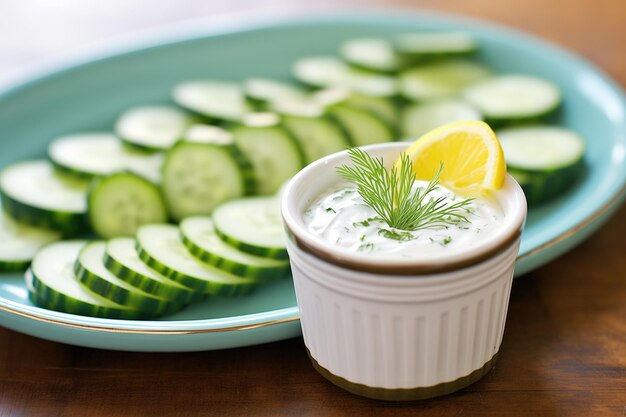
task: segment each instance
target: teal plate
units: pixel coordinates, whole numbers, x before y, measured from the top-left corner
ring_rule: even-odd
[[[497,70],[535,74],[552,80],[560,86],[565,96],[561,123],[583,134],[589,148],[585,157],[588,171],[577,187],[553,202],[530,212],[524,233],[516,274],[521,275],[549,261],[589,236],[616,210],[622,200],[626,174],[626,101],[619,87],[599,71],[581,59],[559,48],[523,34],[488,24],[438,14],[396,13],[375,12],[322,16],[231,26],[221,30],[188,28],[167,39],[160,38],[156,41],[56,71],[0,93],[0,167],[17,160],[43,156],[47,142],[56,136],[77,131],[111,129],[115,118],[130,106],[167,101],[172,86],[185,79],[206,77],[237,81],[249,76],[288,78],[290,65],[296,58],[311,54],[336,53],[338,42],[349,37],[386,35],[414,30],[462,30],[474,34],[481,42],[483,59]],[[263,343],[298,336],[300,331],[296,301],[291,280],[274,283],[251,296],[239,299],[213,299],[161,320],[133,321],[100,319],[53,312],[35,307],[28,300],[22,276],[15,274],[3,276],[0,282],[0,322],[3,326],[38,337],[81,346],[134,351],[187,351],[219,349]]]

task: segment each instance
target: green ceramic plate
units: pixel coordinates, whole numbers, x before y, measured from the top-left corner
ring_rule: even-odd
[[[301,56],[323,53],[336,53],[339,42],[350,37],[386,35],[414,30],[459,30],[471,32],[481,41],[483,59],[497,70],[535,74],[553,80],[563,89],[565,102],[561,122],[581,133],[589,143],[586,158],[588,172],[575,189],[548,205],[532,211],[528,218],[517,268],[518,275],[532,270],[571,248],[599,227],[615,210],[621,201],[626,180],[626,101],[619,87],[599,71],[570,53],[531,37],[492,25],[443,15],[377,12],[368,14],[356,13],[236,26],[219,31],[187,27],[170,39],[158,38],[152,43],[62,69],[0,93],[0,167],[17,160],[43,156],[47,142],[58,135],[84,130],[111,129],[116,116],[131,106],[167,101],[172,85],[185,79],[207,77],[238,81],[248,76],[289,77],[290,62]],[[185,351],[218,349],[256,344],[293,337],[300,334],[296,301],[290,280],[275,283],[252,296],[235,300],[214,299],[158,321],[130,321],[98,319],[48,311],[33,306],[27,299],[22,277],[18,275],[5,275],[0,280],[0,325],[42,338],[83,346],[134,351]]]

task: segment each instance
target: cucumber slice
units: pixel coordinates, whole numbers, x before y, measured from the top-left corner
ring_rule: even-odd
[[[215,230],[222,239],[229,244],[243,251],[254,255],[263,256],[274,259],[288,259],[285,243],[285,238],[280,209],[280,202],[274,197],[249,197],[242,199],[229,201],[217,207],[213,214],[213,219]]]
[[[48,154],[55,167],[78,178],[87,179],[102,175],[108,175],[126,170],[135,172],[155,182],[160,181],[160,171],[162,163],[162,156],[158,154],[151,154],[127,147],[114,135],[107,133],[83,133],[64,136],[54,140],[48,148]]]
[[[204,124],[194,124],[187,129],[183,136],[184,141],[196,143],[205,143],[221,145],[234,145],[234,141],[231,133],[223,128],[217,126]]]
[[[123,236],[131,236],[135,234],[139,226],[149,223],[163,222],[167,220],[167,211],[159,188],[149,181],[133,173],[123,172],[95,179],[90,188],[88,196],[88,216],[93,230],[101,237],[108,238]]]
[[[370,144],[393,141],[394,139],[394,134],[391,128],[379,118],[375,115],[367,111],[346,105],[339,105],[331,107],[329,113],[348,133],[351,143],[355,146],[362,146]]]
[[[231,129],[236,144],[247,159],[251,162],[256,180],[256,192],[260,194],[270,194],[275,192],[283,182],[295,175],[303,167],[303,159],[302,152],[294,138],[284,129],[278,125],[279,118],[271,113],[249,114],[242,125],[236,126]],[[194,214],[208,214],[206,212]]]
[[[349,141],[342,127],[333,120],[325,116],[325,109],[323,105],[310,99],[304,100],[281,100],[274,103],[273,108],[280,113],[283,126],[299,144],[303,154],[305,163],[307,164],[329,154],[346,149],[349,145]]]
[[[359,38],[346,41],[340,45],[340,49],[341,55],[344,60],[353,66],[369,70],[384,72],[393,72],[398,70],[402,65],[402,61],[396,54],[391,44],[386,40],[379,38]]]
[[[178,303],[188,303],[199,299],[200,293],[193,290],[165,277],[148,267],[139,257],[137,252],[135,239],[122,237],[109,240],[106,245],[106,253],[103,261],[105,266],[113,275],[135,287],[147,293],[166,300]]]
[[[573,186],[581,176],[584,167],[580,164],[568,170],[559,171],[559,173],[549,174],[539,172],[519,171],[509,168],[507,171],[519,184],[524,192],[529,207],[537,206],[550,201],[562,194]]]
[[[134,151],[127,148],[126,163],[127,163],[126,170],[137,174],[156,184],[160,184],[162,181],[162,172],[164,161],[164,157],[163,153],[154,153],[149,155],[142,151]]]
[[[399,113],[397,107],[391,99],[382,97],[367,96],[362,94],[352,93],[344,103],[349,106],[370,112],[386,123],[392,130],[397,126],[399,118]]]
[[[578,134],[562,127],[552,126],[530,126],[504,129],[498,131],[497,135],[501,142],[509,171],[520,184],[525,192],[528,203],[532,205],[541,203],[550,200],[572,186],[583,172],[583,160],[585,149],[585,142]]]
[[[75,176],[88,179],[100,175],[107,175],[127,169],[132,165],[140,165],[154,159],[151,155],[144,153],[130,150],[114,135],[107,133],[82,133],[64,136],[54,140],[49,146],[48,153],[51,160],[56,167]]]
[[[423,32],[421,33],[409,33],[396,36],[393,42],[393,46],[396,52],[404,57],[410,58],[414,61],[427,59],[467,55],[475,53],[479,47],[478,43],[473,37],[466,33],[448,32]]]
[[[106,241],[95,241],[88,243],[82,248],[74,265],[75,278],[93,292],[118,304],[141,311],[147,314],[157,316],[171,313],[181,309],[183,304],[172,303],[168,300],[151,295],[114,276],[104,265],[103,261],[106,251]]]
[[[267,280],[281,278],[287,275],[289,271],[289,262],[285,260],[276,260],[245,253],[226,243],[216,234],[212,219],[205,217],[192,217],[184,220],[180,225],[180,230],[183,243],[191,253],[199,259],[209,264],[236,275],[258,279]]]
[[[320,104],[325,108],[331,107],[337,104],[343,104],[372,113],[387,124],[393,130],[398,120],[398,112],[394,104],[390,98],[369,96],[353,92],[343,87],[332,87],[317,91],[312,95],[313,101]]]
[[[234,83],[205,80],[198,80],[196,81],[189,81],[175,86],[173,93],[173,99],[175,103],[184,108],[206,118],[229,121],[240,121],[244,115],[252,110],[246,102],[243,92],[239,85]]]
[[[79,177],[88,179],[98,175],[106,175],[123,170],[126,166],[124,146],[120,140],[112,134],[106,133],[82,133],[60,137],[51,142],[48,148],[48,154],[51,160],[56,167]]]
[[[146,313],[120,305],[96,294],[86,288],[77,281],[73,272],[73,266],[78,257],[79,253],[87,241],[62,241],[49,244],[41,249],[34,257],[30,269],[26,274],[26,285],[29,289],[31,301],[38,306],[48,309],[75,314],[108,318],[134,319],[147,317]]]
[[[211,213],[215,206],[228,199],[239,197],[250,191],[254,185],[251,168],[233,144],[203,143],[187,141],[182,141],[173,146],[166,154],[164,166],[162,188],[167,206],[172,217],[178,221],[187,216]]]
[[[486,120],[492,123],[525,122],[542,119],[551,114],[557,109],[561,101],[560,89],[550,81],[527,75],[520,75],[513,74],[498,76],[473,85],[463,91],[463,97],[485,115]]]
[[[415,140],[431,130],[447,123],[463,120],[482,120],[481,114],[472,106],[464,101],[453,99],[444,99],[422,104],[413,104],[408,106],[403,109],[401,130],[403,140]]]
[[[351,68],[343,62],[336,58],[331,56],[315,56],[298,60],[294,65],[293,72],[295,78],[304,83],[316,87],[344,87],[359,93],[367,95],[383,97],[388,97],[396,95],[397,91],[397,87],[395,78],[385,75],[377,74],[361,71]]]
[[[507,173],[511,175],[516,180],[523,190],[527,203],[529,207],[537,206],[554,198],[563,190],[563,186],[553,186],[552,184],[548,184],[545,176],[537,173],[530,173],[518,171],[508,168]]]
[[[301,100],[305,99],[307,95],[305,91],[289,83],[263,78],[252,78],[244,81],[243,86],[244,93],[249,100],[261,108],[266,109],[272,102],[283,100]]]
[[[0,271],[15,271],[26,270],[36,252],[43,246],[49,243],[61,239],[61,233],[34,227],[18,223],[3,212],[0,212]]]
[[[541,125],[510,128],[498,130],[497,134],[502,146],[508,166],[517,170],[536,171],[552,171],[578,164],[582,160],[585,150],[585,142],[577,133],[562,127]]]
[[[124,142],[148,151],[156,151],[168,149],[170,147],[181,138],[183,133],[191,124],[195,123],[195,119],[185,112],[170,106],[145,106],[131,109],[122,114],[116,123],[115,128],[115,132]]]
[[[35,160],[13,164],[5,168],[0,174],[0,188],[4,209],[13,218],[25,224],[58,230],[66,234],[73,234],[87,229],[86,210],[86,195],[87,183],[56,172],[51,164],[44,160]]]
[[[155,224],[141,227],[137,233],[138,249],[139,257],[151,268],[163,275],[185,286],[206,294],[231,296],[247,294],[254,290],[257,283],[254,279],[240,277],[218,269],[195,258],[185,247],[181,241],[179,229],[175,226],[166,224]]]
[[[424,101],[453,96],[469,85],[485,79],[491,75],[491,70],[484,65],[479,63],[467,60],[447,60],[449,61],[436,62],[420,66],[403,72],[400,76],[400,90],[404,97],[414,101]]]
[[[324,117],[315,118],[295,116],[284,116],[282,120],[285,127],[299,143],[305,156],[306,165],[324,156],[344,150],[349,147],[349,142],[343,130],[334,121]]]

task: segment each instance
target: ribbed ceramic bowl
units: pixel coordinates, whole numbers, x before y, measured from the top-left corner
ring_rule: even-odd
[[[346,151],[326,157],[304,168],[286,187],[282,201],[282,213],[289,237],[288,247],[305,344],[315,368],[330,381],[354,393],[372,398],[390,400],[416,400],[447,394],[473,383],[489,371],[495,361],[503,334],[514,267],[526,214],[526,201],[519,185],[508,176],[503,187],[494,194],[506,217],[502,228],[477,245],[428,260],[403,260],[367,258],[360,254],[341,251],[325,243],[307,231],[302,218],[303,212],[320,194],[339,181],[334,167],[349,162]],[[366,147],[369,153],[391,164],[408,144],[393,143]]]

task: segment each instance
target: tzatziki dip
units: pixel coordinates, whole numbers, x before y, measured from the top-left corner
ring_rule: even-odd
[[[394,229],[384,222],[371,207],[367,205],[354,186],[345,183],[323,193],[313,201],[303,213],[303,221],[309,232],[336,248],[379,258],[426,258],[430,255],[439,255],[445,252],[455,252],[476,245],[490,236],[503,224],[504,214],[497,201],[487,197],[474,199],[462,208],[464,220],[434,225],[412,231]],[[442,197],[444,205],[451,205],[464,199],[443,186],[439,185],[426,197],[436,199]],[[426,187],[429,183],[425,181],[414,181],[414,189]]]

